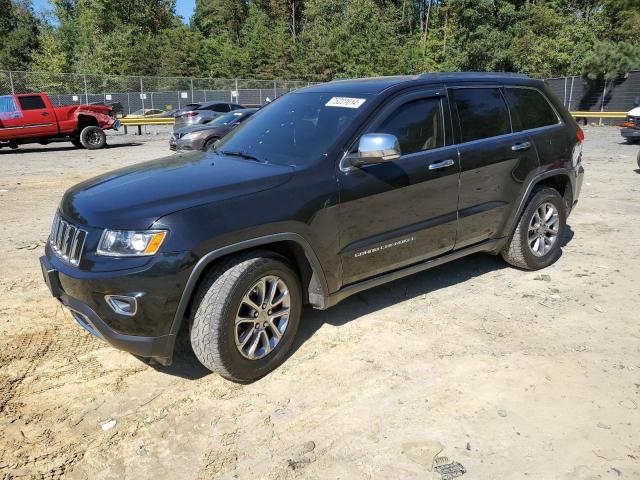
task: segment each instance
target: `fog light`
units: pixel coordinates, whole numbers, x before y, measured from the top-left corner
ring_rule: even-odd
[[[105,295],[105,299],[108,305],[117,313],[121,315],[132,316],[136,315],[137,309],[137,300],[135,297],[127,296]]]

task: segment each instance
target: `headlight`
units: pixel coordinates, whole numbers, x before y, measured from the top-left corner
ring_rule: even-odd
[[[97,250],[98,255],[119,257],[142,256],[154,255],[159,249],[167,235],[167,231],[162,230],[130,231],[105,230],[100,240]]]
[[[192,132],[184,134],[182,137],[183,140],[193,140],[206,134],[206,132],[200,132],[196,131],[198,132]]]

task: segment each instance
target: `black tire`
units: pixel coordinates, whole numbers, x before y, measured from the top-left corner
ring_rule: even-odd
[[[190,335],[192,348],[200,362],[207,368],[230,380],[241,382],[248,382],[258,379],[277,367],[284,361],[292,345],[299,325],[302,302],[300,283],[297,275],[284,258],[268,252],[251,252],[229,258],[209,272],[197,290],[193,303]],[[288,288],[290,303],[288,323],[279,341],[267,355],[259,359],[249,359],[242,355],[236,345],[235,334],[235,319],[244,297],[256,282],[267,275],[276,275],[283,280]]]
[[[640,150],[638,153],[637,159],[637,163],[639,170],[640,168]]]
[[[559,258],[561,245],[564,237],[566,222],[566,205],[564,199],[555,189],[546,187],[537,187],[533,192],[517,224],[514,232],[508,243],[500,253],[506,262],[516,267],[529,270],[536,270],[544,268],[552,264]],[[538,257],[533,251],[528,241],[529,227],[538,208],[546,203],[550,203],[556,208],[558,218],[557,236],[549,251]]]
[[[205,152],[206,152],[210,151],[215,143],[219,138],[218,137],[215,137],[208,139],[205,143],[202,150]]]
[[[72,140],[71,142],[76,148],[80,149],[84,149],[84,147],[80,140]]]
[[[95,126],[87,126],[81,131],[79,139],[82,146],[88,150],[92,150],[104,148],[106,145],[106,135],[104,131],[99,127]]]

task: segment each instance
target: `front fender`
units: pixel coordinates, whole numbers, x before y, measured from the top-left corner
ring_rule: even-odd
[[[313,271],[312,283],[318,291],[310,291],[310,296],[322,303],[328,296],[328,287],[322,267],[313,249],[307,240],[299,234],[291,232],[285,232],[263,236],[242,241],[213,250],[200,258],[192,270],[182,294],[173,322],[170,333],[175,338],[180,328],[196,286],[201,278],[203,273],[208,266],[217,259],[230,254],[283,241],[292,241],[302,247]],[[324,303],[318,307],[323,307]]]

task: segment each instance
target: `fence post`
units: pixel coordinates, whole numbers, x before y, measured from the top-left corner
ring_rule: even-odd
[[[9,75],[10,83],[11,87],[12,95],[15,95],[15,90],[13,80],[12,71],[9,71]]]
[[[273,82],[274,99],[274,101],[277,97],[277,82],[275,79]]]
[[[575,76],[570,77],[572,78],[571,82],[569,98],[568,110],[571,111],[572,99],[573,88],[574,84]]]
[[[140,83],[140,98],[142,105],[143,115],[144,113],[145,104],[144,101],[144,92],[143,81],[142,76],[139,77]]]
[[[193,78],[190,79],[191,91],[191,103],[195,103],[194,92],[194,85]]]
[[[601,105],[600,112],[603,112],[604,110],[604,105],[606,94],[607,86],[607,82],[606,77],[604,81],[603,92],[601,101]],[[603,123],[602,121],[602,117],[600,117],[599,120],[599,124],[601,127]]]
[[[563,104],[566,108],[567,92],[567,81],[568,77],[565,76],[564,79],[564,97]]]
[[[83,75],[84,88],[85,96],[85,103],[88,104],[89,104],[88,93],[87,82],[86,75]]]

